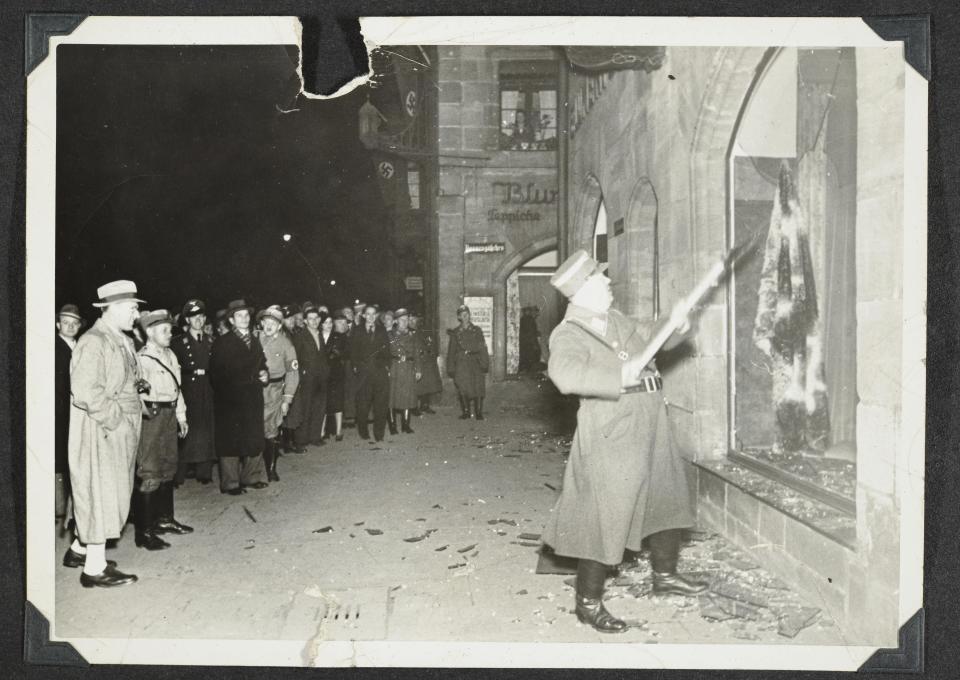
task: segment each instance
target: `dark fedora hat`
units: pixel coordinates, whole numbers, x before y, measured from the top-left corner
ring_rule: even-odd
[[[229,302],[225,311],[225,316],[230,319],[237,312],[245,310],[253,314],[254,308],[246,304],[245,300],[241,299],[237,299]]]
[[[56,317],[66,316],[74,318],[82,322],[82,324],[86,320],[81,316],[80,311],[78,306],[74,304],[65,304],[60,309]]]

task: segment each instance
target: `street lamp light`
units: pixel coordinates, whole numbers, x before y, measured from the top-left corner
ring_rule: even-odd
[[[307,266],[313,275],[316,281],[317,289],[318,299],[322,299],[323,295],[323,287],[321,278],[311,262],[301,250],[293,239],[293,235],[289,233],[283,233],[282,238],[285,243],[292,243],[294,249]]]

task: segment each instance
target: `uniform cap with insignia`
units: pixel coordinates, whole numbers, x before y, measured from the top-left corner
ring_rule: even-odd
[[[462,312],[466,311],[469,312],[470,310],[468,306],[464,304],[461,304],[457,309],[457,315],[458,315]]]
[[[221,321],[225,320],[227,315],[227,310],[225,309],[221,309],[217,311],[215,315],[218,322]]]
[[[145,301],[136,297],[137,293],[137,288],[134,282],[126,280],[118,280],[100,286],[96,291],[100,301],[93,303],[93,306],[102,308],[117,302],[132,301],[145,304]]]
[[[143,312],[139,318],[139,323],[142,329],[146,330],[151,327],[163,323],[168,323],[172,325],[174,320],[168,311],[163,309],[149,311]]]
[[[279,305],[272,305],[260,311],[257,315],[257,321],[267,317],[273,318],[277,321],[282,323],[284,317],[284,313],[282,309]]]
[[[576,294],[588,279],[595,274],[605,272],[608,265],[600,263],[588,255],[586,251],[579,249],[573,253],[563,262],[550,279],[550,284],[568,298]]]
[[[346,315],[342,309],[338,309],[333,312],[332,317],[335,320],[346,320]]]
[[[399,308],[393,312],[394,319],[398,319],[404,316],[408,316],[410,315],[409,311],[405,308]]]
[[[289,304],[281,307],[284,319],[290,318],[296,315],[300,311],[297,305]]]
[[[74,318],[82,322],[86,320],[80,315],[80,311],[78,306],[74,304],[66,304],[62,306],[57,315],[58,319],[61,316],[66,316]]]
[[[205,304],[200,299],[189,299],[184,305],[181,314],[181,316],[185,319],[195,316],[199,314],[205,313]]]

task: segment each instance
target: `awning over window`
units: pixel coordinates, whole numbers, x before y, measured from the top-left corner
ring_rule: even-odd
[[[567,58],[573,68],[587,71],[636,70],[652,71],[661,68],[665,55],[665,47],[661,46],[569,46],[563,48]]]

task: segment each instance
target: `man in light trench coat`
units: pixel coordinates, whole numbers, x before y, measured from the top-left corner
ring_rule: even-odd
[[[651,552],[654,594],[694,595],[706,589],[706,584],[687,579],[677,573],[682,528],[694,526],[695,516],[683,462],[674,444],[661,391],[662,381],[653,361],[641,367],[633,357],[642,352],[651,333],[641,324],[611,308],[613,297],[603,267],[581,249],[570,256],[551,278],[551,284],[570,300],[565,317],[551,335],[548,374],[561,393],[580,395],[576,432],[560,495],[542,539],[558,554],[579,559],[576,586],[576,614],[579,620],[604,633],[623,632],[628,625],[605,609],[602,598],[608,568],[621,562],[626,550],[638,552],[645,537]],[[676,331],[664,346],[666,350],[682,342],[691,326],[679,308],[674,311]]]
[[[70,567],[84,566],[79,580],[84,587],[113,587],[135,582],[138,577],[118,571],[115,562],[105,560],[105,545],[107,540],[119,537],[127,519],[132,494],[137,450],[141,427],[140,373],[133,343],[123,332],[132,330],[137,314],[139,300],[135,284],[130,281],[114,281],[98,288],[99,301],[93,305],[103,309],[102,315],[88,332],[79,339],[72,355],[70,375],[72,398],[68,447],[69,465],[73,495],[76,538],[64,557],[63,564]]]

